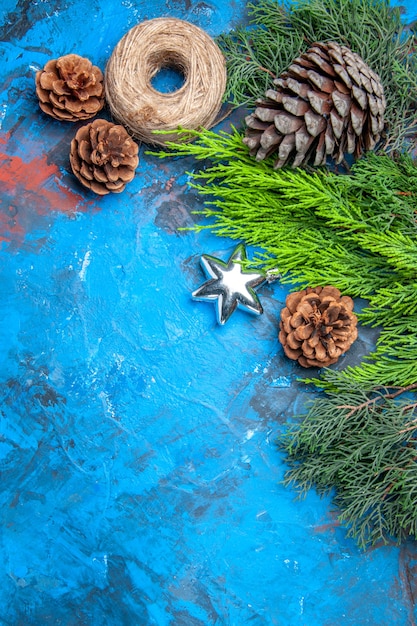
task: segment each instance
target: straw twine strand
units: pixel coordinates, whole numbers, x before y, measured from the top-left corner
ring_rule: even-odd
[[[226,68],[223,54],[210,36],[201,29],[185,21],[174,18],[155,18],[133,27],[117,44],[106,67],[105,78],[106,99],[113,117],[127,128],[131,134],[147,143],[163,145],[168,141],[179,138],[174,134],[152,135],[153,130],[171,131],[180,127],[188,129],[209,128],[214,124],[222,102],[226,84]],[[179,90],[168,93],[160,93],[152,87],[151,81],[160,69],[167,67],[175,69],[183,74],[184,82]]]

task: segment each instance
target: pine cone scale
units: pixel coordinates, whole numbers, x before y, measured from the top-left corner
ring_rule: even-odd
[[[307,151],[314,139],[314,138],[306,132],[305,126],[301,129],[295,135],[295,144],[297,152],[298,153],[296,159],[299,157],[304,157]]]
[[[306,95],[308,99],[309,103],[314,111],[319,114],[325,116],[329,114],[331,110],[332,106],[327,95],[317,92],[310,90],[309,89]]]
[[[344,128],[344,119],[338,114],[336,110],[332,110],[330,114],[330,121],[334,136],[336,139],[340,139],[342,136]]]
[[[326,76],[320,74],[313,70],[309,70],[307,73],[308,78],[312,84],[318,88],[322,92],[329,94],[331,94],[334,88],[334,82]]]
[[[359,105],[362,110],[366,110],[368,107],[368,98],[366,93],[355,85],[353,85],[352,89],[352,93],[354,98]]]
[[[364,88],[367,92],[368,94],[372,94],[373,92],[371,78],[366,75],[362,73],[361,74],[361,81]]]
[[[319,136],[319,140],[316,149],[316,154],[315,159],[313,163],[314,166],[318,166],[324,162],[325,158],[325,136],[323,133]]]
[[[276,145],[277,141],[279,141],[283,138],[280,138],[275,131],[275,125],[270,125],[263,134],[261,140],[261,147],[267,150],[272,147]]]
[[[59,81],[55,73],[44,70],[44,71],[40,73],[38,83],[38,87],[46,91],[48,91],[54,88],[54,84],[56,81],[59,85]],[[67,93],[70,93],[69,89]]]
[[[78,153],[81,159],[85,161],[89,166],[92,162],[91,153],[89,144],[87,140],[82,138],[82,135],[80,135],[78,143]]]
[[[364,112],[352,102],[350,114],[350,118],[353,129],[355,133],[359,138],[361,136],[366,117]]]
[[[288,77],[287,82],[287,89],[292,92],[304,99],[306,99],[310,90],[309,84],[304,84],[299,82],[293,78]],[[275,101],[282,101],[282,99],[280,100],[275,96]],[[278,94],[280,92],[274,92]],[[268,94],[270,90],[266,93]],[[282,94],[281,97],[282,98]]]
[[[279,148],[278,154],[279,158],[284,162],[288,157],[294,147],[295,141],[295,134],[291,134],[285,136],[281,141]]]
[[[345,67],[341,65],[335,64],[335,71],[340,79],[341,79],[343,84],[350,90],[351,90],[353,86],[351,78]]]
[[[335,88],[338,92],[343,94],[346,95],[350,95],[351,93],[351,89],[350,89],[343,83],[336,80],[334,82]]]
[[[310,49],[309,55],[309,59],[323,72],[334,78],[336,75],[334,68],[328,63],[322,55],[317,54],[316,50],[319,50],[313,46]]]
[[[269,123],[274,122],[274,118],[276,117],[276,111],[263,107],[257,107],[255,110],[255,114],[260,121]]]
[[[292,73],[296,78],[300,78],[304,80],[308,78],[308,70],[304,67],[295,62],[289,67],[288,72],[291,76]],[[279,87],[282,86],[282,81],[281,83],[280,79],[275,79],[274,84]]]
[[[346,71],[347,71],[352,81],[359,87],[365,87],[363,80],[363,76],[362,72],[358,71],[355,65],[353,59],[349,64],[349,59],[346,66]]]
[[[100,183],[105,183],[108,181],[108,177],[102,169],[98,167],[94,167],[92,171],[93,171],[93,177],[89,180],[95,180]]]
[[[306,114],[310,109],[308,102],[300,98],[296,97],[286,96],[284,95],[282,99],[282,104],[285,110],[295,116],[300,117]]]
[[[326,153],[329,154],[334,154],[335,152],[335,148],[336,144],[334,134],[331,125],[328,125],[325,135],[325,141]]]
[[[103,167],[104,172],[107,179],[108,180],[113,183],[117,181],[119,178],[118,172],[118,168],[117,167],[113,167],[110,163],[106,163]]]
[[[328,47],[328,52],[330,57],[334,60],[337,65],[343,66],[344,64],[344,59],[341,48],[337,44],[331,43],[330,43]]]
[[[51,82],[51,87],[49,88],[53,89],[53,91],[57,96],[71,95],[71,91],[67,88],[63,80],[56,80]]]
[[[270,124],[262,121],[256,117],[252,114],[252,115],[248,116],[245,118],[245,122],[250,129],[257,131],[257,130],[262,131],[266,130],[270,125]]]
[[[384,94],[381,84],[372,77],[371,78],[372,93],[375,93],[378,99],[383,99],[385,103],[385,99]]]
[[[315,138],[324,131],[327,125],[324,117],[317,114],[310,110],[306,112],[304,117],[305,121],[305,125],[309,134]]]
[[[336,90],[331,93],[332,101],[337,112],[342,118],[347,118],[351,107],[352,101],[349,95],[344,94]]]
[[[82,177],[87,180],[92,181],[94,180],[94,176],[93,173],[86,163],[82,163],[79,171],[81,176]]]
[[[69,98],[66,98],[65,106],[61,107],[58,107],[58,105],[56,102],[55,107],[60,108],[64,109],[71,114],[79,114],[83,109],[83,103],[79,100],[77,100],[71,97],[67,97]],[[51,101],[53,101],[52,97],[51,96]],[[55,100],[55,95],[54,98]]]
[[[368,104],[371,111],[374,117],[370,119],[373,120],[377,121],[376,116],[378,116],[379,112],[378,101],[375,96],[371,94],[367,94]]]
[[[303,119],[292,115],[283,113],[283,114],[279,116],[275,115],[274,122],[274,126],[278,131],[284,135],[292,134],[299,130],[304,124]]]
[[[309,323],[303,326],[300,325],[294,332],[294,336],[298,342],[303,341],[308,339],[312,336],[314,328],[313,324]]]

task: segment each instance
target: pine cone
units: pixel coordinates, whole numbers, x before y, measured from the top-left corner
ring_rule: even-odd
[[[71,143],[70,156],[70,164],[75,175],[81,183],[97,194],[104,195],[110,192],[122,192],[128,182],[133,179],[138,162],[138,144],[130,137],[125,128],[102,119],[98,119],[80,128]]]
[[[284,349],[286,356],[294,360],[304,367],[326,367],[335,363],[342,354],[347,351],[357,337],[357,319],[353,311],[353,300],[348,296],[341,297],[340,291],[334,287],[326,286],[307,289],[289,294],[286,300],[286,305],[281,312],[279,339]]]
[[[75,54],[69,54],[54,60],[50,60],[45,66],[43,70],[36,72],[36,91],[41,109],[47,114],[59,120],[74,121],[89,119],[97,114],[104,107],[104,92],[103,75],[100,69],[92,64],[88,59]]]
[[[274,153],[279,153],[273,168],[277,169],[287,164],[297,167],[307,162],[315,166],[324,165],[328,155],[339,164],[346,153],[353,154],[357,158],[365,151],[372,150],[378,141],[384,126],[384,115],[386,104],[382,85],[379,78],[358,55],[345,46],[331,43],[314,43],[306,53],[300,55],[280,77],[274,80],[277,90],[269,89],[265,98],[257,100],[257,107],[253,113],[246,117],[247,130],[243,140],[257,160],[265,159]]]

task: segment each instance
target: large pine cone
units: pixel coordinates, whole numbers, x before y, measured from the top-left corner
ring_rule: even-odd
[[[353,300],[348,296],[341,297],[340,291],[336,287],[326,286],[307,289],[289,294],[286,300],[286,305],[281,312],[279,339],[286,355],[304,367],[326,367],[335,363],[342,354],[347,351],[357,337],[357,319],[353,311]]]
[[[274,153],[279,153],[273,168],[277,169],[290,163],[294,167],[309,163],[315,166],[324,165],[328,156],[340,163],[346,154],[354,154],[357,159],[364,151],[372,150],[380,138],[384,125],[384,115],[386,104],[382,85],[379,78],[358,55],[345,46],[331,43],[316,43],[305,53],[296,58],[287,71],[273,81],[277,88],[267,90],[265,98],[257,100],[257,107],[253,113],[246,117],[247,130],[243,140],[257,160],[265,159]]]
[[[97,119],[92,122],[80,128],[71,143],[70,162],[73,172],[80,182],[97,194],[104,195],[110,192],[122,192],[125,188],[127,183],[133,179],[139,161],[138,156],[139,145],[130,137],[125,128],[102,119]]]
[[[39,99],[39,105],[44,112],[58,120],[75,121],[88,119],[94,116],[103,108],[105,100],[104,93],[103,75],[100,69],[92,64],[88,59],[75,54],[69,54],[48,62],[43,69],[36,74],[36,92]]]

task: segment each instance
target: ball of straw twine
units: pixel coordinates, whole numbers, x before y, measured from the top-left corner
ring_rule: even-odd
[[[174,134],[152,135],[153,130],[171,131],[180,127],[188,129],[208,128],[214,124],[222,102],[226,84],[226,69],[224,56],[214,41],[201,29],[185,21],[174,18],[157,18],[141,23],[128,31],[116,46],[106,67],[105,78],[106,99],[113,117],[127,128],[131,134],[147,143],[164,145],[167,141],[178,140],[178,136]],[[184,82],[180,89],[169,93],[161,93],[152,87],[151,80],[163,68],[172,68],[183,74]]]

